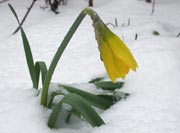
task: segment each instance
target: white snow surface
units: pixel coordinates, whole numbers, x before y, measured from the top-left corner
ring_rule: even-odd
[[[137,61],[139,66],[136,72],[130,72],[124,80],[125,84],[122,90],[131,94],[126,100],[120,101],[107,110],[99,113],[107,124],[93,128],[85,122],[76,121],[57,129],[48,129],[47,122],[50,111],[40,106],[40,98],[36,96],[36,90],[32,88],[31,82],[25,59],[21,37],[19,32],[14,35],[10,35],[17,26],[17,22],[8,7],[7,2],[11,3],[17,12],[21,20],[31,2],[30,0],[12,0],[0,4],[0,82],[0,133],[94,133],[180,133],[180,84],[179,80],[180,76],[180,38],[176,37],[180,30],[180,12],[179,8],[180,0],[157,0],[154,14],[150,16],[152,5],[147,3],[142,0],[100,0],[94,1],[94,8],[102,18],[105,23],[114,23],[114,19],[117,18],[119,27],[114,28],[109,24],[109,28],[122,38],[132,52]],[[73,37],[59,62],[52,80],[53,83],[65,83],[74,85],[91,92],[96,91],[93,86],[86,84],[90,79],[100,76],[107,76],[103,63],[100,61],[99,54],[90,18],[87,16],[82,23],[76,33]],[[23,26],[30,42],[34,58],[34,60],[43,60],[49,65],[60,43],[75,19],[82,9],[87,6],[87,1],[83,0],[68,0],[68,5],[59,8],[60,13],[56,15],[48,9],[43,10],[39,8],[45,5],[43,0],[38,0],[29,15]],[[151,33],[157,31],[161,34],[157,37]],[[138,35],[138,39],[134,40],[136,32]],[[128,27],[128,20],[130,17],[130,24]],[[53,88],[54,84],[50,86]]]

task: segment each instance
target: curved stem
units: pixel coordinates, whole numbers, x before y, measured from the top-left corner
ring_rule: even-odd
[[[71,27],[69,31],[66,35],[60,46],[57,51],[51,63],[48,71],[47,72],[43,86],[41,98],[41,105],[46,106],[47,106],[47,99],[49,87],[52,76],[59,60],[64,51],[70,40],[74,34],[80,24],[86,15],[86,11],[85,13],[84,10],[83,10],[76,19]]]

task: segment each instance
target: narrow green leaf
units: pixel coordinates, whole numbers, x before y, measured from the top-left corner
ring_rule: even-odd
[[[60,111],[60,109],[62,105],[62,103],[65,103],[71,105],[74,110],[75,110],[83,116],[83,118],[85,118],[93,127],[98,126],[100,126],[105,123],[104,122],[94,109],[93,109],[85,99],[78,95],[74,93],[75,94],[71,93],[67,95],[53,108],[53,109],[51,114],[49,118],[48,125],[50,128],[54,128],[57,118],[58,115]]]
[[[21,34],[23,42],[24,49],[26,58],[27,66],[28,64],[29,71],[33,85],[33,89],[34,88],[38,89],[38,84],[36,78],[35,68],[32,54],[28,39],[27,38],[25,33],[22,27],[20,27],[21,29]],[[14,9],[9,3],[8,5],[9,7],[16,19],[19,25],[20,25],[20,24],[17,14]]]
[[[94,79],[93,78],[90,82],[89,80],[89,83],[92,83],[100,81],[104,79],[104,77],[98,77]]]
[[[110,100],[103,98],[102,98],[98,96],[87,92],[76,88],[74,87],[69,86],[65,85],[59,85],[59,87],[63,87],[64,88],[71,93],[75,93],[79,95],[85,99],[92,105],[99,108],[104,110],[108,108],[113,104]]]
[[[61,111],[62,106],[62,102],[61,101],[57,104],[56,104],[51,113],[48,120],[48,127],[53,128],[54,128],[56,123],[57,119],[58,116],[60,111]]]
[[[111,103],[116,102],[117,102],[114,95],[101,94],[97,96],[101,97],[105,99],[107,99],[111,101],[113,102]]]
[[[104,98],[105,99],[111,100],[110,101],[113,103],[115,103],[121,100],[122,99],[126,99],[128,95],[129,97],[129,94],[127,93],[121,92],[117,92],[113,94],[101,94],[97,96]]]
[[[71,93],[69,94],[65,97],[62,99],[63,104],[64,103],[66,103],[72,106],[73,110],[74,109],[82,115],[93,127],[95,126],[99,126],[103,124],[104,124],[104,122],[94,109],[90,106],[88,102],[82,97],[74,93]]]
[[[19,25],[20,25],[20,22],[16,12],[15,11],[11,4],[8,4],[9,7],[16,19]]]
[[[121,89],[119,88],[123,87],[124,82],[123,84],[123,82],[118,82],[114,83],[110,81],[103,81],[99,82],[96,82],[94,83],[97,87],[102,89],[105,90],[109,90],[114,91],[116,89]]]
[[[47,68],[45,62],[41,61],[39,61],[35,63],[35,67],[36,77],[37,86],[39,82],[40,73],[41,71],[42,86],[44,83],[45,77],[47,72]],[[37,87],[38,89],[38,86]]]
[[[60,95],[66,95],[64,93],[57,91],[53,92],[52,91],[49,102],[48,103],[47,108],[52,108],[52,104],[55,96]]]
[[[29,70],[30,76],[31,74],[31,79],[33,83],[33,87],[37,89],[38,89],[38,84],[36,79],[36,75],[34,63],[32,54],[28,39],[27,38],[25,33],[22,27],[21,29],[21,34],[23,42],[24,49],[26,58],[26,60]]]

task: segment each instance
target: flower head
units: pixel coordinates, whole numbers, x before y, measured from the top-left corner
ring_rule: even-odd
[[[103,61],[108,74],[110,78],[113,82],[119,77],[124,79],[126,75],[129,71],[129,69],[136,71],[137,66],[138,66],[135,60],[130,51],[126,46],[120,39],[118,36],[113,33],[106,27],[105,28],[103,38],[100,44],[99,43],[99,48],[101,56],[102,61]]]
[[[124,79],[126,75],[129,71],[131,69],[135,71],[138,66],[136,61],[130,51],[119,37],[112,32],[103,22],[97,14],[98,13],[94,12],[92,9],[86,8],[87,14],[89,14],[93,22],[94,31],[95,31],[96,40],[97,40],[101,58],[103,62],[109,77],[114,82],[117,78],[121,78]]]

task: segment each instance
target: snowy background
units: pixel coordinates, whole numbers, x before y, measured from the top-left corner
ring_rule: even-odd
[[[0,92],[0,133],[82,133],[170,133],[180,133],[180,51],[180,38],[176,37],[180,30],[180,0],[156,0],[155,12],[151,16],[152,5],[147,3],[142,0],[94,0],[94,7],[105,23],[113,23],[116,17],[118,21],[119,27],[114,28],[109,24],[109,28],[122,38],[132,52],[138,63],[139,67],[136,72],[130,72],[125,79],[125,84],[122,90],[131,94],[126,100],[118,102],[109,109],[100,114],[106,124],[100,127],[93,128],[89,125],[80,121],[66,125],[58,129],[49,129],[46,123],[50,112],[40,106],[40,99],[35,96],[36,92],[32,87],[25,59],[21,37],[19,32],[13,36],[11,35],[17,26],[17,22],[8,7],[6,2],[0,4]],[[45,5],[43,0],[38,0],[29,15],[23,26],[29,40],[35,60],[45,60],[48,66],[59,45],[72,23],[83,8],[87,6],[87,1],[83,0],[68,0],[68,5],[59,8],[60,14],[56,15],[48,9],[43,10],[39,8]],[[97,76],[107,76],[103,64],[100,60],[96,42],[94,38],[94,32],[92,27],[90,18],[86,17],[69,44],[58,65],[52,80],[55,83],[61,82],[76,85],[88,91],[92,90],[93,86],[89,86],[84,83]],[[31,2],[31,0],[9,0],[17,12],[21,20]],[[158,36],[152,35],[153,31],[157,31],[161,34]],[[138,34],[138,39],[135,41],[135,34]],[[130,25],[128,25],[128,19],[130,19]]]

